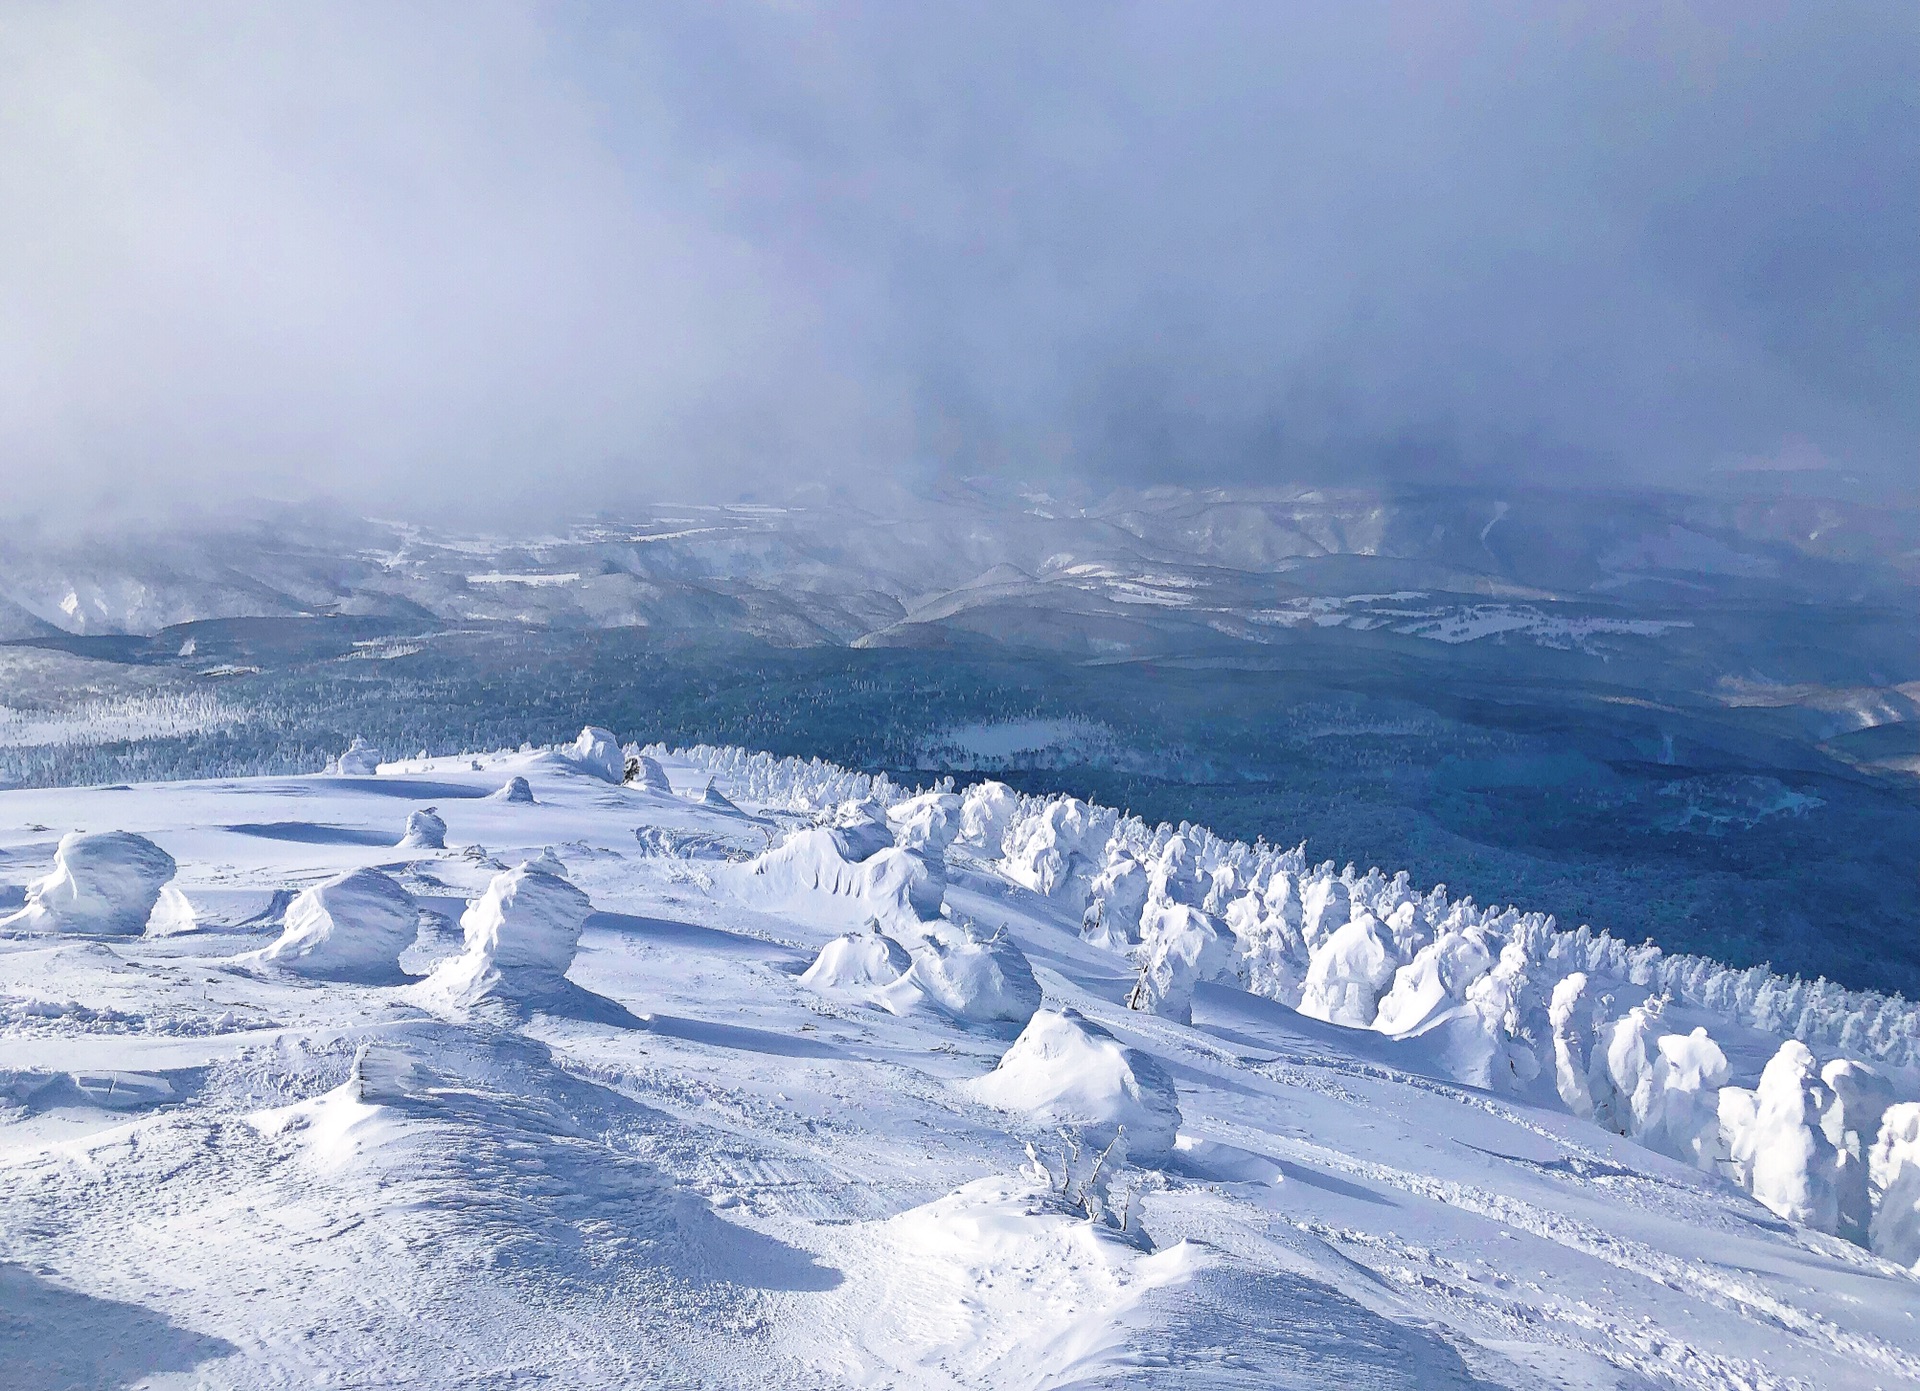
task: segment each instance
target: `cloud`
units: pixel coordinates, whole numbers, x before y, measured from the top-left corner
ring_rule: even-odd
[[[504,518],[622,500],[984,470],[1105,482],[1468,477],[1694,481],[1735,460],[1800,451],[1898,483],[1920,443],[1920,298],[1913,228],[1920,223],[1919,23],[1908,6],[971,5],[513,6],[19,6],[0,30],[0,465],[15,507],[305,493]]]

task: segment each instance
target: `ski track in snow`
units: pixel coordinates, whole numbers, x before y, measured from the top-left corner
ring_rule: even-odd
[[[1140,1224],[1127,1237],[1082,1219],[1030,1171],[1024,1146],[1055,1138],[961,1089],[993,1068],[1018,1030],[811,992],[797,976],[850,919],[844,899],[763,901],[733,864],[794,817],[602,783],[540,752],[428,760],[398,776],[293,778],[0,794],[0,845],[16,878],[42,873],[60,829],[137,830],[168,850],[196,921],[144,938],[0,937],[0,1385],[30,1391],[72,1386],[1056,1387],[1639,1388],[1920,1387],[1920,1289],[1912,1276],[1843,1242],[1790,1227],[1735,1188],[1561,1112],[1450,1081],[1410,1042],[1339,1029],[1221,986],[1200,988],[1191,1027],[1123,1007],[1133,973],[1038,896],[955,854],[946,892],[952,912],[1009,932],[1031,961],[1049,1008],[1070,1006],[1163,1066],[1179,1090],[1182,1140],[1165,1170],[1121,1173],[1140,1193]],[[495,873],[548,847],[594,904],[564,991],[451,1012],[411,985],[306,979],[243,956],[275,940],[283,897],[351,868],[383,867],[415,896],[422,929],[403,963],[417,976],[462,950],[457,919]],[[397,849],[408,812],[433,804],[447,824],[447,850]],[[535,805],[482,799],[516,772],[530,778]],[[668,762],[674,787],[697,794],[708,775]]]

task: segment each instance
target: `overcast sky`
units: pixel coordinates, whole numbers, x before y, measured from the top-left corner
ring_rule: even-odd
[[[372,508],[503,516],[696,495],[775,494],[801,480],[928,479],[942,472],[1114,483],[1483,478],[1699,483],[1731,468],[1825,463],[1905,489],[1920,470],[1920,7],[1913,4],[1323,4],[663,5],[40,5],[12,0],[0,26],[0,511],[325,492]]]

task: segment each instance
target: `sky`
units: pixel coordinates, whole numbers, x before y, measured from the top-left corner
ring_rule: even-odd
[[[1693,487],[1814,468],[1896,495],[1920,477],[1920,14],[1912,3],[1488,4],[682,4],[44,5],[18,0],[0,13],[0,513],[149,510],[318,494],[373,511],[488,519],[617,508],[622,501],[777,496],[810,482],[855,489],[977,475],[1084,486],[1486,481]]]

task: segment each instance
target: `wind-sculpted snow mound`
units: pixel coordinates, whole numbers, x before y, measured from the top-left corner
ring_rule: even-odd
[[[617,785],[625,779],[626,759],[616,736],[604,728],[587,725],[567,752],[568,759],[578,771]]]
[[[1395,942],[1375,917],[1363,911],[1332,933],[1313,952],[1299,1007],[1301,1013],[1333,1023],[1357,1027],[1371,1026],[1375,1022],[1380,994],[1393,981],[1400,965]]]
[[[526,865],[495,875],[483,896],[471,902],[461,919],[465,950],[438,966],[421,988],[430,997],[464,1005],[492,995],[531,1001],[562,993],[586,921],[594,909],[588,895],[564,878]]]
[[[912,953],[912,968],[879,997],[889,1010],[903,1014],[928,1005],[958,1021],[977,1024],[1026,1023],[1039,1007],[1043,996],[1027,958],[1004,932],[982,937],[970,927],[942,923],[932,926]]]
[[[885,808],[877,802],[868,800],[848,800],[835,808],[826,822],[843,858],[852,863],[862,862],[884,850],[895,847],[896,837]],[[923,847],[914,847],[931,861],[940,858]]]
[[[1127,1002],[1131,1008],[1160,1015],[1182,1023],[1190,1023],[1194,989],[1202,981],[1217,979],[1226,972],[1230,961],[1229,939],[1220,925],[1204,912],[1185,904],[1150,904],[1142,919],[1142,973]]]
[[[332,979],[388,980],[398,975],[398,957],[415,941],[418,917],[411,895],[389,875],[368,867],[334,877],[297,895],[286,908],[282,936],[251,958],[301,974]]]
[[[886,817],[893,829],[896,844],[905,849],[943,858],[961,830],[962,798],[950,792],[933,792],[910,798],[887,809]]]
[[[138,936],[144,931],[165,886],[176,875],[176,862],[165,850],[139,834],[119,831],[89,834],[70,832],[60,840],[52,872],[28,886],[25,907],[0,921],[0,930],[21,933],[67,933],[103,936]]]
[[[427,808],[409,813],[404,832],[396,848],[437,850],[446,848],[447,825],[435,808]]]
[[[536,805],[536,801],[529,781],[523,776],[516,775],[512,777],[495,792],[488,794],[487,800],[519,805]]]
[[[957,844],[987,860],[999,859],[1004,849],[1004,840],[1019,808],[1019,796],[1004,783],[988,780],[969,787],[963,796],[956,838]]]
[[[876,919],[865,932],[848,933],[829,942],[800,978],[802,984],[822,994],[852,996],[902,1016],[928,1011],[968,1024],[1027,1023],[1039,1006],[1043,995],[1025,956],[1005,933],[983,938],[970,927],[943,921],[919,924],[911,949],[885,933]]]
[[[1920,1103],[1904,1102],[1888,1108],[1870,1156],[1871,1188],[1881,1196],[1871,1221],[1871,1249],[1881,1257],[1920,1273]]]
[[[1037,804],[1032,814],[1016,817],[1006,836],[1006,853],[1002,862],[1003,872],[1014,882],[1065,905],[1077,916],[1085,910],[1090,885],[1100,866],[1114,817],[1112,813],[1072,797]]]
[[[875,928],[865,932],[847,934],[832,940],[823,948],[814,962],[800,977],[801,983],[819,992],[870,992],[893,984],[906,974],[913,964],[911,954],[901,945]]]
[[[716,788],[711,781],[691,800],[698,806],[706,810],[726,814],[740,815],[740,808]]]
[[[643,753],[630,756],[624,761],[623,778],[627,784],[648,792],[664,795],[672,795],[673,790],[671,782],[663,767],[655,758]]]
[[[379,749],[363,738],[356,736],[349,747],[336,761],[335,770],[340,776],[357,777],[376,776],[383,759]]]
[[[963,1085],[970,1095],[999,1109],[1024,1114],[1050,1127],[1061,1126],[1077,1131],[1090,1148],[1102,1148],[1124,1133],[1125,1156],[1135,1164],[1162,1164],[1170,1157],[1181,1120],[1176,1087],[1168,1072],[1149,1055],[1121,1043],[1107,1030],[1069,1007],[1060,1011],[1042,1010],[1035,1014],[992,1072]]]
[[[886,927],[909,936],[917,936],[921,924],[939,920],[945,888],[944,864],[925,855],[889,845],[857,860],[850,857],[842,827],[813,827],[794,832],[780,845],[751,861],[748,867],[754,894],[778,902],[812,894],[843,900],[849,911],[873,918]]]

